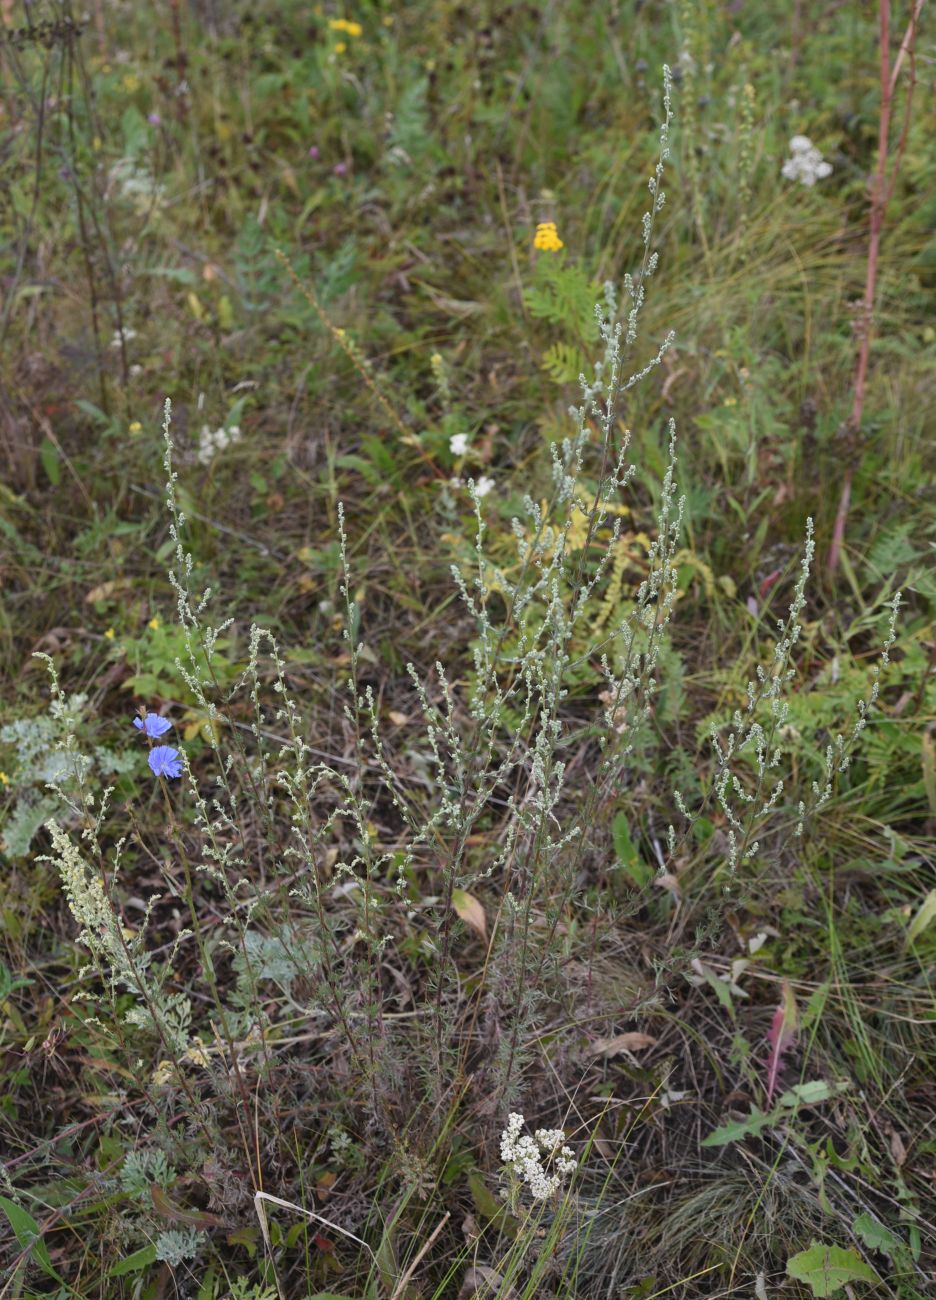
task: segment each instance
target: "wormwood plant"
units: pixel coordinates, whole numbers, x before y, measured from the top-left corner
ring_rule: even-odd
[[[637,746],[644,743],[675,603],[683,505],[676,482],[676,435],[672,425],[643,576],[626,606],[609,605],[608,587],[621,581],[622,499],[635,485],[629,433],[619,434],[629,392],[663,361],[674,340],[669,333],[644,362],[636,357],[646,291],[659,263],[653,240],[671,126],[670,73],[664,68],[663,119],[638,269],[624,277],[623,302],[607,283],[591,330],[576,324],[577,339],[597,338],[603,351],[569,416],[569,434],[551,447],[550,480],[513,521],[511,557],[494,561],[483,498],[471,484],[475,538],[473,568],[453,567],[453,580],[475,630],[467,674],[438,662],[430,675],[407,669],[425,724],[421,749],[395,754],[384,733],[364,615],[356,600],[347,520],[338,513],[347,676],[342,707],[351,744],[348,764],[324,757],[277,638],[257,622],[250,628],[245,666],[233,686],[217,658],[234,620],[215,623],[186,544],[167,402],[164,421],[166,488],[179,654],[174,666],[205,725],[200,750],[161,742],[167,728],[144,712],[137,725],[164,813],[163,842],[149,842],[129,810],[127,832],[109,847],[107,795],[96,801],[75,764],[63,815],[48,823],[53,860],[91,960],[84,998],[110,1049],[128,1062],[180,1174],[196,1162],[191,1150],[171,1138],[167,1111],[183,1098],[194,1151],[219,1161],[223,1127],[236,1132],[243,1196],[269,1194],[280,1170],[280,1204],[302,1212],[302,1156],[285,1141],[280,1110],[293,1083],[290,1045],[302,1040],[316,1086],[288,1096],[301,1142],[314,1145],[347,1125],[358,1131],[394,1189],[394,1210],[365,1224],[381,1248],[365,1263],[368,1293],[400,1295],[421,1257],[417,1240],[437,1231],[431,1195],[454,1160],[456,1123],[467,1113],[483,1121],[475,1162],[506,1124],[507,1205],[486,1213],[479,1240],[495,1275],[533,1296],[553,1258],[576,1258],[562,1243],[580,1215],[575,1186],[566,1186],[587,1133],[542,1129],[520,1149],[518,1103],[532,1088],[542,1028],[562,1008],[551,1050],[574,1049],[581,992],[568,970],[586,905],[582,883],[607,863],[606,809],[633,788]],[[772,669],[762,670],[719,760],[707,797],[728,819],[722,868],[735,873],[757,850],[757,828],[780,803],[774,742],[799,631],[812,545],[811,532],[788,619],[779,630]],[[134,928],[119,903],[123,863],[144,851],[157,864],[169,896],[182,901],[186,921],[167,945],[148,939],[161,898],[153,894]],[[210,1217],[194,1215],[185,1232],[161,1232],[151,1255],[175,1267],[201,1250]],[[169,1181],[169,1162],[152,1151],[123,1166],[123,1188]],[[585,743],[591,768],[586,793],[570,783],[568,755]],[[467,925],[485,940],[479,967],[467,973],[462,955]],[[686,834],[670,829],[660,877],[669,880]],[[73,719],[63,701],[56,715],[65,753],[75,747]],[[413,1005],[401,1013],[396,988],[403,969]],[[534,1215],[522,1209],[523,1177],[540,1203]],[[582,717],[582,689],[602,703]],[[755,780],[736,760],[755,754]],[[556,1153],[556,1174],[533,1164]],[[480,1271],[475,1291],[500,1285]],[[695,814],[675,795],[690,830]]]

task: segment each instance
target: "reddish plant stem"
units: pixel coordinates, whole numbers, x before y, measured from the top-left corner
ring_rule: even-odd
[[[905,58],[909,57],[912,65],[919,17],[924,0],[914,0],[909,22],[893,65],[890,56],[890,0],[879,0],[879,58],[880,100],[877,165],[872,185],[866,277],[859,324],[859,347],[853,384],[853,402],[846,429],[851,438],[857,438],[861,425],[873,327],[873,317],[881,236],[886,208],[893,191],[906,144],[914,84],[912,76],[908,89],[903,128],[889,175],[888,160],[892,105],[898,77]],[[854,465],[849,465],[845,472],[827,563],[828,573],[833,576],[837,569],[844,540],[850,502]]]

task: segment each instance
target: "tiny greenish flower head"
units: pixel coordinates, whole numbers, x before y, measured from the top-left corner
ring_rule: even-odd
[[[160,737],[170,730],[171,724],[169,720],[159,715],[145,712],[142,717],[136,717],[132,720],[134,726],[149,738],[156,738]]]
[[[182,773],[182,765],[179,751],[172,746],[155,746],[149,753],[148,762],[151,769],[156,776],[163,776],[177,779]]]

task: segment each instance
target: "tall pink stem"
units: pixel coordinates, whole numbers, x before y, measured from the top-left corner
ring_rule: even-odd
[[[850,437],[857,438],[861,426],[872,333],[880,245],[885,213],[906,142],[906,131],[902,135],[890,177],[887,169],[893,96],[901,65],[908,52],[912,60],[918,20],[924,0],[914,0],[910,21],[892,68],[890,56],[890,0],[879,0],[879,58],[880,100],[877,167],[872,181],[866,278],[859,325],[859,345],[853,384],[853,400],[847,428]],[[837,569],[844,539],[849,508],[854,467],[850,464],[845,473],[827,563],[829,573],[834,574]],[[913,95],[912,81],[907,95]]]

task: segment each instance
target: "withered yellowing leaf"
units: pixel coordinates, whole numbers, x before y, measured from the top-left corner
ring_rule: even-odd
[[[486,919],[483,907],[479,900],[464,890],[455,889],[452,896],[452,905],[457,915],[468,925],[479,934],[482,939],[487,939]]]
[[[607,1057],[617,1055],[626,1051],[639,1051],[653,1046],[657,1040],[648,1034],[637,1031],[630,1031],[608,1038],[597,1039],[589,1048],[589,1054],[594,1056],[601,1055]]]

